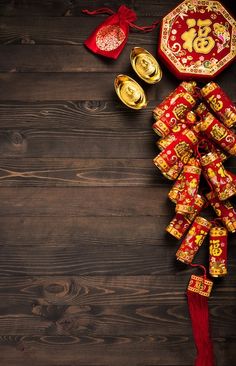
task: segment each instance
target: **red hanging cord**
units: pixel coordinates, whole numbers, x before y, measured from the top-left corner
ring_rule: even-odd
[[[156,21],[155,21],[149,26],[139,26],[131,22],[127,22],[130,26],[131,28],[139,30],[146,32],[150,32],[151,31],[156,27],[159,22],[158,20]]]
[[[159,22],[159,20],[155,21],[149,26],[140,26],[135,24],[130,20],[129,19],[129,17],[131,17],[130,19],[135,20],[134,17],[135,16],[136,16],[135,12],[134,12],[130,9],[124,6],[121,6],[119,9],[118,13],[120,13],[122,17],[124,14],[124,18],[127,23],[131,28],[142,31],[146,32],[150,32],[151,31],[156,27]],[[91,11],[87,9],[83,9],[82,12],[89,15],[105,14],[109,14],[111,15],[116,13],[111,9],[107,7],[102,7],[95,10]]]
[[[91,11],[87,9],[83,9],[82,12],[89,15],[105,14],[114,14],[114,11],[111,9],[106,7],[102,7],[100,8],[99,8],[93,11]]]
[[[206,273],[206,269],[205,266],[200,264],[196,264],[190,263],[190,266],[194,267],[198,267],[202,269],[204,274],[204,276],[203,274],[204,278],[205,280],[207,276],[206,275],[207,271]]]

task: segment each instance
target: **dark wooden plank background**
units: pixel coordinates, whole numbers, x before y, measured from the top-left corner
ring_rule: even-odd
[[[0,295],[0,366],[19,366],[192,366],[195,352],[185,296],[185,290],[191,273],[197,272],[175,263],[174,256],[178,243],[164,233],[164,229],[175,211],[166,196],[170,185],[153,166],[152,159],[157,153],[155,145],[156,138],[151,128],[153,107],[179,83],[163,66],[164,76],[160,84],[146,88],[150,102],[146,110],[134,112],[121,105],[113,90],[113,79],[117,73],[127,73],[134,76],[129,64],[129,52],[133,46],[142,46],[156,54],[158,29],[148,34],[131,31],[127,47],[116,62],[94,56],[83,45],[84,40],[104,16],[90,17],[81,15],[81,9],[102,6],[117,8],[121,1],[38,0],[10,1],[0,1],[0,178]],[[236,317],[235,312],[236,288],[236,238],[231,236],[229,242],[229,276],[216,282],[210,304],[212,328],[217,366],[234,366],[236,357]],[[138,24],[149,24],[154,20],[161,18],[179,2],[175,0],[130,0],[125,3],[134,8],[139,16]],[[232,65],[216,79],[236,102],[236,66]],[[198,255],[198,260],[207,264],[207,244]],[[236,173],[236,159],[230,159],[229,168]],[[226,1],[233,12],[234,2]]]

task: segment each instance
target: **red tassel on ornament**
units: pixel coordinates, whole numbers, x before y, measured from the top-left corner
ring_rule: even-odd
[[[212,288],[213,282],[206,278],[206,269],[202,266],[198,266],[204,268],[205,276],[200,276],[192,275],[188,286],[187,293],[188,304],[192,325],[193,334],[195,343],[197,350],[197,356],[195,362],[195,366],[214,366],[213,346],[210,334],[209,319],[208,298],[210,294]]]

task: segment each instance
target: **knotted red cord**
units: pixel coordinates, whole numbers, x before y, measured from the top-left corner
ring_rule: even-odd
[[[89,15],[105,14],[114,14],[115,12],[111,9],[107,7],[102,7],[100,8],[99,8],[95,10],[91,11],[87,9],[83,9],[82,12]]]
[[[126,7],[125,5],[121,5],[117,12],[119,15],[120,19],[126,21],[126,22],[131,28],[142,31],[146,32],[150,32],[151,31],[156,27],[159,22],[158,20],[153,22],[150,26],[140,26],[133,23],[133,21],[137,21],[137,16],[135,12],[131,9]],[[89,15],[106,14],[115,14],[115,12],[111,9],[107,7],[102,7],[95,10],[91,11],[87,9],[82,10],[82,12]]]

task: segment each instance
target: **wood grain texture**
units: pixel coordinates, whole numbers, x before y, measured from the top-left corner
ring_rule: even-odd
[[[2,1],[0,5],[0,14],[6,16],[20,16],[24,15],[33,16],[50,16],[54,17],[67,16],[81,16],[81,12],[83,8],[93,9],[101,7],[104,7],[104,1],[96,0],[95,4],[93,0],[84,0],[82,4],[80,0],[69,1],[67,0],[40,1],[28,0],[21,4],[17,2],[11,3],[13,2]],[[126,6],[131,7],[137,11],[139,15],[148,16],[162,16],[171,8],[176,5],[176,0],[166,2],[158,1],[149,1],[149,7],[144,7],[142,1],[134,0],[128,0],[125,2]],[[106,2],[106,6],[115,10],[124,3],[119,0],[110,0]]]
[[[76,276],[54,276],[56,275],[48,276],[1,276],[0,281],[0,293],[4,300],[0,305],[1,310],[13,307],[18,307],[37,305],[83,306],[89,305],[93,306],[128,305],[160,305],[164,303],[166,306],[171,303],[185,304],[186,300],[185,296],[186,286],[189,280],[189,271],[179,271],[172,275],[133,275],[114,275],[106,276],[102,275]],[[235,297],[234,291],[236,282],[236,277],[233,273],[223,280],[216,281],[209,304],[210,308],[214,305],[223,304],[234,305]],[[194,269],[190,271],[194,274]]]
[[[105,6],[117,9],[122,1],[38,0],[10,1],[2,0],[0,4],[0,155],[0,365],[16,366],[189,366],[194,364],[195,351],[185,293],[190,274],[199,272],[176,261],[174,256],[180,242],[165,233],[165,228],[174,214],[174,207],[166,197],[172,183],[163,178],[151,161],[158,152],[155,144],[157,137],[151,129],[153,108],[179,84],[162,63],[164,77],[159,84],[150,87],[141,82],[150,102],[145,110],[137,112],[128,109],[120,103],[113,89],[113,80],[118,73],[125,73],[140,81],[131,68],[129,61],[131,47],[141,45],[156,55],[159,27],[151,33],[130,32],[127,45],[118,60],[114,61],[95,56],[84,47],[83,42],[93,29],[105,19],[104,15],[92,17],[81,14],[81,9]],[[209,303],[216,360],[217,366],[234,366],[236,357],[235,344],[235,292],[236,280],[235,269],[236,243],[234,235],[229,236],[229,276],[221,280],[216,280]],[[162,18],[178,1],[146,0],[127,0],[126,5],[136,10],[138,17],[137,24],[145,25]],[[232,99],[236,101],[234,82],[236,75],[236,65],[232,65],[216,79]],[[208,243],[206,239],[195,261],[208,264]],[[236,174],[236,159],[230,159],[225,165]],[[212,217],[213,212],[209,208],[203,214]]]
[[[168,237],[170,247],[177,242],[170,236],[168,236],[162,228],[168,224],[169,216],[159,216],[145,217],[147,216],[112,217],[104,218],[104,216],[99,216],[94,214],[94,216],[86,217],[71,216],[73,217],[64,216],[51,218],[45,217],[20,217],[12,216],[10,220],[5,216],[0,217],[0,223],[1,227],[0,238],[1,248],[4,246],[8,247],[17,246],[32,246],[33,241],[36,246],[40,246],[44,249],[46,241],[55,247],[62,248],[67,245],[80,245],[86,248],[88,245],[93,246],[117,247],[115,245],[124,245],[133,248],[140,245],[147,246],[157,246],[165,242]]]
[[[49,129],[28,129],[0,130],[0,152],[2,157],[9,158],[16,158],[21,157],[30,158],[61,157],[59,158],[106,159],[109,155],[109,158],[139,159],[148,158],[151,154],[154,158],[158,153],[155,144],[156,138],[151,131],[133,131],[127,130],[115,131],[109,130],[102,132],[101,130],[93,131],[95,130],[86,131],[82,129]],[[153,164],[153,172],[157,171]]]
[[[191,337],[185,336],[155,336],[151,335],[145,336],[120,336],[106,337],[98,336],[94,337],[90,336],[83,336],[79,337],[66,335],[67,336],[8,336],[2,337],[2,359],[11,366],[16,364],[22,366],[27,363],[33,362],[40,366],[52,366],[51,360],[53,360],[53,365],[73,365],[76,363],[83,366],[87,365],[96,366],[127,366],[127,354],[129,354],[129,365],[137,365],[137,357],[138,359],[138,365],[153,366],[191,366],[193,361],[194,349]],[[234,348],[235,337],[220,337],[214,339],[216,357],[218,366],[228,366],[227,361],[233,364],[235,357],[235,346]],[[179,350],[185,349],[185,358]],[[50,360],[48,356],[50,353]]]
[[[103,72],[96,73],[96,83],[93,82],[95,77],[93,73],[51,73],[28,73],[24,74],[20,73],[0,73],[0,80],[2,87],[0,91],[0,101],[8,100],[33,101],[64,100],[108,100],[117,98],[114,91],[113,82],[116,74],[111,72],[106,76]],[[159,98],[163,98],[170,93],[173,88],[178,85],[178,81],[170,79],[168,75],[164,75],[160,88],[156,87],[146,89],[148,99],[156,101]],[[234,82],[236,75],[235,68],[231,65],[229,74],[224,73],[219,76],[218,80],[222,88],[234,90]],[[234,94],[232,99],[235,99]]]
[[[104,7],[104,1],[100,0],[96,0],[95,4],[93,0],[84,0],[82,4],[80,0],[67,1],[69,0],[49,0],[45,1],[35,0],[24,0],[24,2],[16,1],[10,1],[3,0],[0,4],[0,16],[8,16],[17,17],[22,16],[49,16],[53,17],[68,16],[81,16],[81,12],[83,8],[93,9],[101,7]],[[178,4],[178,0],[170,0],[164,2],[160,0],[148,0],[148,6],[144,6],[143,0],[126,0],[125,4],[133,9],[141,16],[145,16],[149,17],[153,16],[162,17],[174,7]],[[119,0],[108,0],[105,5],[115,10],[124,3]],[[234,10],[231,0],[222,0],[223,4],[232,11]]]
[[[34,187],[38,186],[43,187],[66,187],[70,186],[75,187],[105,187],[156,186],[161,184],[170,186],[174,182],[167,182],[150,159],[98,159],[52,158],[21,158],[13,159],[5,158],[0,158],[0,187],[19,187],[30,186]],[[236,174],[235,160],[229,160],[225,165],[232,173]]]
[[[74,159],[68,158],[64,159],[60,158],[25,158],[19,159],[0,158],[0,187],[39,186],[56,187],[79,186],[90,187],[105,186],[155,186],[164,182],[164,178],[157,170],[150,159]]]
[[[1,45],[1,49],[5,56],[4,58],[0,58],[0,72],[108,72],[127,73],[135,75],[129,62],[130,50],[135,44],[125,48],[118,60],[115,63],[108,59],[101,60],[100,58],[94,58],[94,55],[86,50],[84,46],[80,45],[32,45],[28,44],[26,48],[21,45],[11,45],[11,48],[7,45]],[[142,46],[152,52],[154,47],[144,43]]]
[[[117,131],[122,130],[126,132],[134,133],[138,130],[147,130],[153,137],[153,132],[149,130],[153,122],[152,117],[152,110],[161,100],[158,95],[158,100],[150,102],[147,108],[136,113],[122,105],[117,98],[102,101],[96,100],[55,101],[39,102],[15,102],[4,101],[0,103],[0,119],[1,117],[0,129],[25,129],[30,128],[41,129],[39,128],[48,129],[62,129],[60,128],[71,129],[80,128],[89,132],[89,130],[101,130],[104,134],[108,131]]]
[[[94,188],[84,187],[69,187],[65,189],[57,188],[51,188],[49,189],[41,187],[25,187],[13,189],[2,187],[0,191],[1,206],[0,207],[0,216],[16,216],[18,215],[29,216],[89,216],[155,216],[166,215],[170,209],[170,203],[167,197],[167,194],[170,187],[161,185],[158,189],[160,196],[155,201],[156,187],[147,187],[143,189],[140,187],[98,187]]]
[[[0,316],[0,335],[21,335],[22,333],[26,335],[53,336],[61,335],[84,336],[146,336],[150,335],[161,336],[164,334],[167,336],[191,336],[192,331],[189,325],[188,307],[186,302],[182,304],[174,301],[167,304],[164,303],[156,305],[111,305],[107,306],[99,305],[72,306],[58,305],[43,305],[35,303],[30,306],[21,307],[1,308],[2,316]],[[234,305],[223,304],[225,305],[212,305],[210,310],[212,333],[213,337],[221,337],[230,336],[231,329],[231,325],[235,320]]]
[[[96,100],[100,101],[105,100],[116,99],[117,97],[115,93],[113,84],[116,73],[96,73],[96,77],[93,73],[86,73],[82,72],[80,73],[29,73],[24,74],[20,73],[0,73],[0,81],[2,85],[2,89],[0,91],[0,101],[11,100],[27,101],[72,100]],[[155,101],[159,98],[162,98],[169,94],[172,89],[179,83],[164,76],[166,83],[166,85],[159,88],[149,88],[147,92],[148,98]],[[96,83],[94,83],[94,78],[96,78]],[[231,85],[233,82],[231,77],[231,79]],[[230,83],[230,80],[225,81]]]
[[[84,15],[79,17],[29,17],[25,16],[15,17],[0,17],[0,44],[10,45],[13,44],[23,44],[25,47],[29,44],[46,45],[44,44],[63,45],[82,45],[85,40],[90,34],[105,18],[104,16],[93,17]],[[129,34],[128,44],[156,44],[157,34],[157,30],[152,31],[154,32],[148,33],[134,31]],[[148,17],[148,22],[146,17],[139,17],[139,24],[149,25],[154,21],[162,18],[154,16],[152,17]]]
[[[88,244],[84,245],[84,241],[78,237],[75,243],[64,241],[62,245],[56,242],[55,244],[50,242],[50,238],[46,239],[39,244],[37,243],[37,253],[34,247],[34,240],[31,241],[31,245],[19,245],[4,246],[1,248],[0,269],[1,276],[18,275],[55,275],[60,276],[64,274],[69,275],[149,275],[164,275],[173,274],[178,271],[189,270],[186,266],[176,262],[175,254],[179,246],[173,243],[168,246],[166,242],[155,246],[138,244],[130,246],[121,243],[116,245],[111,246],[105,245],[98,239],[96,245],[92,244]],[[235,260],[236,250],[235,245],[230,248],[228,264],[229,273],[235,273]],[[196,263],[203,263],[207,265],[207,245],[205,242],[205,247],[201,249],[196,257]],[[14,256],[10,257],[13,252]]]

